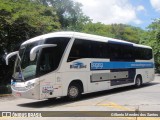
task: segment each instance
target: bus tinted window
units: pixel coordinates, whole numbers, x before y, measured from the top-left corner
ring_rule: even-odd
[[[132,61],[137,59],[138,60],[148,60],[152,59],[153,55],[152,57],[152,49],[146,48],[134,47],[134,46],[119,44],[110,44],[109,42],[109,47],[108,47],[110,55],[110,59],[113,61]]]
[[[113,61],[135,61],[136,59],[143,60],[148,60],[152,59],[152,50],[147,48],[141,48],[135,47],[131,45],[121,44],[102,42],[88,40],[76,39],[74,42],[72,47],[67,61],[69,62],[77,59],[86,58],[97,58],[106,59],[110,59]]]
[[[39,75],[42,75],[55,70],[58,68],[60,62],[65,49],[66,49],[66,47],[70,39],[71,38],[64,38],[59,37],[57,38],[50,38],[46,39],[45,44],[56,44],[57,46],[55,47],[43,48],[43,50],[42,50],[39,62]]]
[[[135,58],[137,59],[144,60],[148,60],[152,59],[153,55],[152,54],[152,50],[148,48],[144,48],[136,47],[135,50]]]
[[[72,47],[68,58],[68,62],[71,61],[78,59],[85,58],[92,58],[92,54],[91,51],[92,53],[91,42],[90,41],[84,40],[76,39],[74,42]]]
[[[134,50],[133,46],[126,45],[120,44],[115,44],[109,43],[108,46],[109,51],[110,55],[110,59],[113,61],[133,61],[134,59],[133,50]]]
[[[149,60],[153,58],[152,50],[150,49],[146,49],[146,59]]]
[[[108,43],[102,42],[100,42],[92,41],[92,53],[93,51],[92,55],[93,53],[93,58],[109,58],[109,52],[108,47]]]
[[[108,58],[109,56],[108,50],[108,46],[107,43],[94,41],[88,40],[86,40],[76,39],[74,42],[72,47],[67,61],[69,62],[77,59],[86,58]]]

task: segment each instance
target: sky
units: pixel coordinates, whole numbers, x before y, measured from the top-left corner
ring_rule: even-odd
[[[112,24],[117,23],[128,24],[134,26],[139,27],[143,29],[146,29],[147,26],[152,23],[154,19],[160,18],[160,0],[73,0],[83,4],[82,9],[85,15],[89,16],[93,21],[94,22],[100,22],[106,24]]]

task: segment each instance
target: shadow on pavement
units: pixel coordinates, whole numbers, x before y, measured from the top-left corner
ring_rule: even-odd
[[[87,100],[100,97],[105,96],[112,94],[116,94],[118,93],[130,91],[138,89],[142,89],[146,87],[153,86],[159,84],[160,84],[160,83],[156,82],[151,82],[153,83],[144,84],[142,87],[138,88],[133,87],[135,86],[130,86],[121,88],[117,88],[109,90],[107,90],[99,92],[91,93],[82,95],[82,96],[79,100],[75,101],[70,101],[65,98],[67,97],[63,97],[58,99],[54,99],[39,101],[29,103],[19,104],[17,105],[21,107],[37,108],[49,107],[53,107],[60,106],[68,104],[75,102],[86,100]]]

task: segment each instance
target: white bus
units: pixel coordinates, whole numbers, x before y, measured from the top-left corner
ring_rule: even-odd
[[[82,33],[74,32],[56,32],[39,36],[28,40],[23,43],[18,51],[8,54],[6,58],[6,64],[8,64],[8,59],[14,55],[17,55],[17,58],[15,62],[13,77],[11,81],[11,86],[13,95],[25,98],[36,99],[44,99],[55,98],[65,96],[73,100],[79,98],[81,94],[83,94],[100,91],[121,87],[133,85],[139,87],[143,84],[154,80],[154,60],[151,47],[137,44],[120,40],[104,37]]]

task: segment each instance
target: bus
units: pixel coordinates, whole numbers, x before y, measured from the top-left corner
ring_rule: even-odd
[[[140,87],[142,84],[150,82],[154,80],[154,59],[152,49],[151,47],[133,43],[107,37],[105,37],[76,32],[55,32],[36,37],[28,40],[22,43],[19,50],[11,53],[6,56],[6,64],[8,64],[9,60],[12,56],[17,56],[15,62],[14,70],[13,75],[11,81],[11,85],[12,93],[14,96],[32,99],[37,99],[39,100],[44,99],[57,98],[65,96],[72,100],[79,98],[83,94],[107,90],[115,88],[129,86],[134,85]]]

